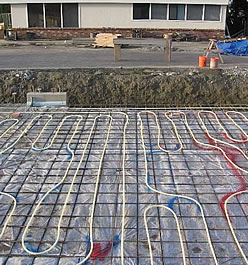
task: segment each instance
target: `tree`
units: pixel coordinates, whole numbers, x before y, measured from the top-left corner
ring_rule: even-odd
[[[248,1],[246,0],[233,0],[229,6],[228,8],[227,19],[227,23],[231,36],[236,34],[244,30],[244,35],[247,36],[248,36]]]

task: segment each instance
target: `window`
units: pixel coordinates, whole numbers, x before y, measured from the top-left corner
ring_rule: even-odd
[[[44,23],[43,8],[43,4],[28,4],[28,23],[29,27],[44,27]]]
[[[11,8],[10,4],[0,4],[0,14],[11,13]]]
[[[188,5],[187,8],[187,20],[202,20],[203,9],[203,5]]]
[[[151,18],[154,19],[166,20],[167,18],[167,5],[165,4],[152,4],[151,7]]]
[[[59,4],[45,4],[46,23],[46,27],[61,27],[61,5]]]
[[[63,4],[63,27],[78,27],[78,4]]]
[[[133,4],[133,19],[149,19],[149,14],[150,4]]]
[[[221,10],[219,5],[205,5],[205,11],[204,20],[211,21],[220,21],[220,10]]]
[[[185,20],[185,5],[181,4],[177,5],[178,4],[170,4],[169,7],[169,19],[172,20]]]

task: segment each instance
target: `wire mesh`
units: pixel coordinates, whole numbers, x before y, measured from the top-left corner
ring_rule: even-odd
[[[0,185],[0,234],[0,260],[0,264],[78,264],[90,253],[89,258],[82,264],[122,264],[121,255],[124,255],[124,264],[183,264],[183,253],[175,219],[169,210],[157,206],[166,206],[177,215],[185,256],[186,264],[216,264],[209,242],[199,206],[190,199],[181,198],[181,195],[194,199],[201,205],[218,264],[242,265],[247,264],[239,249],[230,229],[224,207],[225,200],[233,193],[247,188],[247,158],[238,149],[247,154],[247,142],[240,128],[247,132],[248,122],[236,113],[231,113],[235,123],[226,116],[227,111],[238,111],[248,120],[248,111],[243,105],[230,108],[221,107],[211,108],[172,108],[148,110],[128,109],[57,109],[35,108],[21,114],[17,123],[9,116],[14,110],[10,106],[6,112],[2,109],[0,115],[0,168],[1,172]],[[248,256],[248,200],[248,194],[244,192],[231,198],[227,205],[228,214],[238,242],[245,255]],[[164,115],[165,111],[174,123],[182,143],[182,149],[170,120]],[[223,133],[223,127],[230,136],[241,141],[233,142]],[[207,135],[199,116],[199,110],[203,122],[214,141]],[[93,208],[92,237],[90,235],[90,223]],[[144,213],[148,206],[152,207],[144,220]],[[221,124],[222,128],[212,114],[208,110],[216,114]],[[123,195],[123,175],[125,179],[125,199]],[[183,117],[179,110],[187,116],[188,127]],[[121,246],[122,232],[124,236],[123,253]],[[23,247],[22,241],[28,251],[34,254],[28,253]],[[56,242],[50,251],[43,253],[52,246]],[[147,221],[149,237],[145,226]],[[90,251],[91,241],[94,247]],[[125,159],[123,171],[123,155]],[[160,136],[158,132],[158,124],[160,129]],[[122,231],[123,220],[125,224]],[[192,137],[191,130],[196,140]],[[125,214],[123,219],[123,207]],[[222,152],[215,147],[221,148]],[[12,216],[8,219],[14,209]]]

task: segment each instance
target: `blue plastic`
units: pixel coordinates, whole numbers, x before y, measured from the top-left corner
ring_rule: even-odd
[[[38,250],[32,247],[29,242],[26,242],[26,248],[30,251],[34,253],[38,253]]]
[[[71,160],[72,158],[72,153],[68,148],[68,146],[66,146],[66,150],[69,155],[68,154],[67,160]]]
[[[115,236],[114,234],[113,244],[113,248],[116,249],[117,249],[119,245],[121,240],[120,241],[120,237],[117,233]]]
[[[227,55],[229,54],[237,56],[248,56],[248,40],[236,40],[238,41],[228,42],[222,42],[218,41],[217,44],[218,48],[220,49],[221,53]]]
[[[147,176],[147,182],[150,186],[151,184],[151,177],[148,171]],[[151,190],[148,186],[148,192],[151,192]]]
[[[168,201],[168,207],[173,210],[174,210],[174,204],[175,202],[178,198],[183,199],[181,198],[177,196],[172,198]],[[187,200],[192,203],[196,205],[199,212],[201,212],[201,210],[199,206],[200,205],[198,205],[192,200],[185,198],[184,199]]]

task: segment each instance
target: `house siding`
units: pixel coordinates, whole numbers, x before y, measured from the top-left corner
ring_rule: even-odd
[[[89,37],[90,32],[107,32],[120,33],[126,36],[133,36],[135,30],[142,30],[142,36],[155,37],[162,37],[164,33],[183,32],[189,32],[198,39],[205,39],[215,37],[221,40],[224,36],[226,16],[226,5],[221,6],[221,21],[183,21],[161,20],[133,20],[132,16],[133,10],[133,4],[129,3],[107,3],[105,0],[105,3],[79,3],[79,28],[69,29],[63,29],[59,28],[55,29],[48,29],[28,28],[28,23],[27,4],[11,4],[12,13],[13,28],[18,29],[18,38],[24,38],[27,31],[36,33],[37,37],[41,38],[60,39],[69,39],[73,37]],[[198,3],[200,2],[195,0],[187,1],[187,0],[183,2],[193,2]],[[153,3],[157,0],[149,1],[149,3]],[[211,1],[209,0],[203,2],[205,3]],[[171,1],[166,1],[166,3],[171,3]]]
[[[28,20],[27,9],[27,5],[25,4],[14,4],[16,5],[11,5],[11,9],[12,25],[13,28],[27,28],[28,26]]]
[[[197,0],[151,0],[153,1],[147,0],[99,0],[81,0],[81,2],[77,0],[1,0],[1,4],[17,4],[38,3],[124,3],[122,4],[131,3],[151,3],[149,2],[156,3],[160,3],[181,4],[183,3],[188,4],[204,4],[223,5],[228,5],[229,0],[205,0],[203,1]]]
[[[202,29],[225,30],[226,12],[226,6],[222,6],[221,11],[221,21],[215,22],[217,21],[183,21],[161,20],[132,20],[132,4],[91,4],[80,4],[81,14],[81,28],[100,28],[104,27],[119,28],[139,28],[162,29]]]

